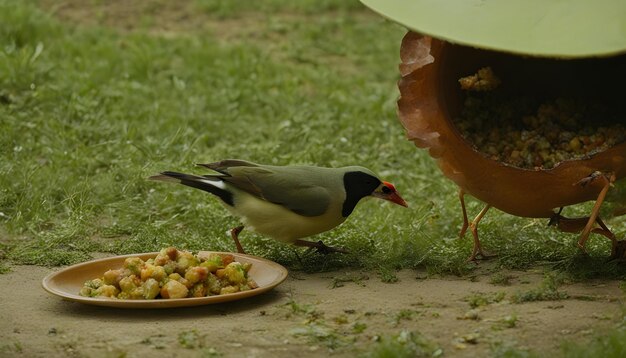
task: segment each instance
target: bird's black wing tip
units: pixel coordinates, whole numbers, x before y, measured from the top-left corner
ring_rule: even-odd
[[[149,180],[160,181],[171,181],[178,182],[184,174],[179,173],[170,171],[164,171],[157,175],[155,175],[148,177]]]

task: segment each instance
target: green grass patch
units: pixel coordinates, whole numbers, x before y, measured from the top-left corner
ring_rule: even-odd
[[[348,283],[353,283],[360,286],[364,287],[366,286],[363,281],[369,280],[369,276],[367,274],[345,273],[342,275],[333,277],[331,282],[329,288],[333,289],[343,287]]]
[[[516,347],[509,343],[498,342],[491,345],[491,357],[496,358],[536,358],[540,357],[539,355],[530,350]]]
[[[412,309],[401,309],[401,310],[395,313],[391,316],[391,323],[393,327],[397,327],[402,321],[411,321],[415,318],[418,317],[423,314],[421,311]]]
[[[343,314],[336,316],[331,319],[326,319],[324,312],[317,310],[315,304],[299,303],[292,299],[287,303],[281,306],[287,311],[286,318],[297,317],[301,323],[289,330],[289,334],[295,338],[304,339],[307,343],[316,347],[319,346],[324,347],[328,352],[332,352],[340,350],[345,351],[350,351],[354,349],[355,344],[361,335],[367,328],[367,324],[358,321],[358,318],[351,321],[350,316]]]
[[[491,294],[485,293],[478,293],[470,295],[465,298],[469,305],[472,309],[484,306],[491,304],[500,302],[506,298],[506,292],[502,292],[492,293]]]
[[[4,274],[10,272],[11,270],[11,268],[5,264],[4,263],[0,263],[0,274]]]
[[[500,320],[500,322],[504,327],[508,328],[512,328],[516,327],[518,318],[516,314],[511,314],[513,315],[508,315],[504,317]]]
[[[583,344],[579,342],[571,342],[567,341],[562,343],[562,348],[563,356],[567,358],[597,357],[616,358],[626,356],[626,327],[619,327],[602,335],[598,335],[590,342]]]
[[[490,277],[489,282],[490,284],[500,286],[507,286],[511,285],[511,280],[515,277],[511,275],[506,273],[501,272],[497,272]]]
[[[519,303],[539,301],[552,301],[566,299],[570,297],[566,292],[559,291],[557,287],[563,283],[563,276],[550,272],[545,275],[543,282],[537,288],[526,291],[516,293],[511,295],[511,301],[515,303]]]
[[[362,356],[370,358],[381,358],[438,357],[443,355],[443,350],[434,343],[423,337],[420,333],[404,330],[396,335],[387,335],[380,337],[378,341],[370,347],[370,351]]]
[[[195,4],[197,8],[219,18],[235,18],[256,13],[267,13],[269,14],[277,12],[300,13],[312,15],[322,12],[345,11],[362,11],[363,7],[356,1],[318,0],[302,0],[297,2],[286,0],[258,1],[252,2],[232,2],[216,0],[195,0]]]
[[[153,251],[172,244],[180,249],[234,251],[234,246],[226,231],[239,223],[210,195],[185,187],[147,181],[147,177],[164,170],[204,173],[193,164],[228,158],[241,158],[267,164],[364,165],[395,184],[411,206],[406,209],[373,200],[363,201],[343,226],[313,238],[348,249],[350,254],[324,256],[294,248],[244,231],[240,239],[248,252],[280,262],[293,270],[326,271],[344,267],[361,268],[378,272],[384,281],[394,282],[397,269],[426,267],[429,273],[467,274],[477,266],[466,262],[472,247],[471,238],[455,239],[462,222],[454,184],[444,178],[429,155],[408,142],[396,115],[399,45],[405,30],[366,9],[356,0],[297,1],[269,0],[248,3],[196,0],[192,9],[212,26],[192,28],[180,33],[154,30],[164,19],[152,13],[160,8],[157,2],[140,20],[147,25],[123,32],[112,24],[82,25],[60,20],[37,6],[37,1],[0,0],[0,239],[5,253],[0,263],[62,265],[88,260],[96,250],[118,254]],[[479,229],[484,247],[498,256],[498,266],[520,269],[541,262],[553,262],[559,269],[575,272],[580,265],[574,243],[577,237],[548,230],[545,220],[518,219],[494,210],[485,217]],[[607,241],[592,236],[588,246],[593,263],[585,266],[595,275],[626,276],[623,265],[596,265],[610,252]],[[83,3],[99,20],[102,2]],[[625,222],[609,221],[620,238],[626,230]],[[469,215],[477,213],[483,204],[468,198]],[[590,208],[583,205],[567,213],[581,214]],[[238,36],[242,27],[252,30]]]

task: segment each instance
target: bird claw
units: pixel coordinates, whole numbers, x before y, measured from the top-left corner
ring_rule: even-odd
[[[325,255],[336,252],[341,253],[347,254],[348,252],[347,250],[339,247],[333,247],[325,245],[321,240],[316,243],[315,247],[317,252],[321,254]]]
[[[473,263],[478,264],[478,261],[487,260],[497,256],[496,254],[477,253],[477,254],[472,255],[465,261],[468,263],[472,262]]]
[[[626,240],[618,240],[620,241],[615,241],[611,251],[612,251],[610,256],[607,262],[610,262],[616,260],[621,261],[626,259]]]
[[[481,248],[480,247],[476,249],[475,248],[472,254],[467,260],[467,262],[472,262],[477,263],[478,260],[487,260],[489,259],[497,256],[497,254],[493,254],[486,252]]]
[[[576,246],[579,250],[579,253],[584,256],[587,257],[589,257],[590,256],[585,247],[584,243],[577,242]]]
[[[341,253],[347,254],[349,252],[345,249],[336,247],[326,246],[321,240],[317,242],[313,242],[302,240],[298,240],[293,244],[300,246],[305,246],[309,247],[308,251],[315,249],[317,253],[325,255],[336,252]]]

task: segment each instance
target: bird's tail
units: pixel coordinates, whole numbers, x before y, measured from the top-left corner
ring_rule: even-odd
[[[169,171],[165,171],[157,175],[149,177],[149,180],[175,182],[191,187],[206,191],[217,196],[228,205],[233,205],[233,196],[231,192],[227,190],[223,181],[217,176],[200,176],[175,172]]]

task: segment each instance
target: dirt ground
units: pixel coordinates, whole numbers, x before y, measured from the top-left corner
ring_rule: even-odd
[[[426,273],[407,270],[399,272],[397,283],[384,283],[374,274],[346,271],[312,274],[291,272],[285,282],[270,292],[237,302],[175,309],[129,310],[91,306],[63,300],[44,291],[40,282],[49,273],[58,270],[34,266],[18,266],[2,277],[3,288],[0,292],[0,356],[49,357],[124,357],[227,356],[267,357],[318,356],[353,356],[371,349],[380,337],[398,334],[402,331],[414,332],[438,346],[445,357],[486,356],[498,345],[528,348],[543,355],[558,352],[563,339],[583,343],[621,319],[623,292],[616,281],[589,282],[561,286],[558,290],[571,296],[565,300],[512,303],[509,298],[517,292],[530,291],[540,286],[543,279],[541,272],[506,272],[512,285],[500,286],[492,284],[493,274],[487,272],[488,263],[472,278],[427,278]],[[469,302],[477,302],[476,297],[481,297],[484,304],[473,310]]]

